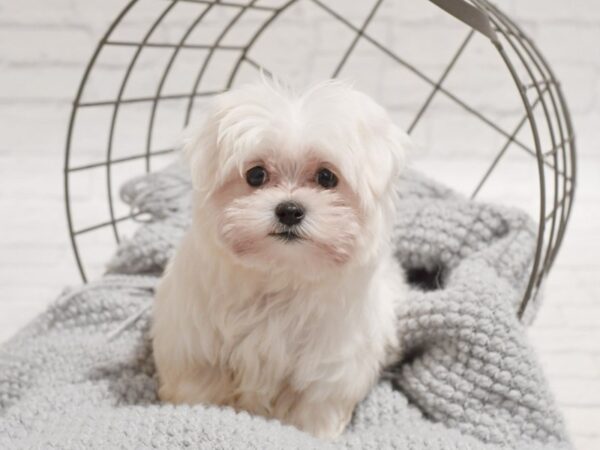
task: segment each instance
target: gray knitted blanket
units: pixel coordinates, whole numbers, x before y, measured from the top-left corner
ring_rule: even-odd
[[[320,441],[294,428],[226,408],[204,405],[191,407],[159,404],[156,395],[156,378],[148,335],[149,313],[155,282],[189,221],[190,187],[187,179],[176,168],[127,183],[122,193],[138,217],[148,220],[132,238],[120,246],[104,279],[65,292],[47,311],[0,348],[0,449],[40,448],[81,449],[127,448],[284,449],[298,448],[423,449],[570,449],[564,427],[516,313],[529,271],[536,236],[531,221],[518,211],[471,202],[411,172],[403,179],[399,207],[402,212],[394,230],[397,253],[413,283],[410,298],[398,318],[398,331],[406,352],[404,359],[386,372],[367,398],[358,406],[348,430],[336,441]]]

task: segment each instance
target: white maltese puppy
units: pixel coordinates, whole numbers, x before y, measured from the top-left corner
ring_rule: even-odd
[[[269,83],[248,86],[217,97],[205,126],[185,145],[194,187],[193,222],[179,246],[158,287],[153,313],[153,348],[160,382],[159,397],[173,403],[225,405],[279,420],[320,437],[335,437],[344,430],[357,403],[363,399],[377,380],[381,368],[398,353],[395,310],[407,295],[403,273],[394,257],[390,237],[394,214],[395,182],[402,168],[409,137],[396,127],[380,105],[344,83],[328,81],[299,94]]]

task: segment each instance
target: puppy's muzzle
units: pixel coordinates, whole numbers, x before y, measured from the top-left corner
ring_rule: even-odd
[[[279,204],[275,209],[275,213],[280,223],[289,227],[299,224],[303,219],[305,215],[305,210],[303,206],[296,202],[291,201],[287,201]]]

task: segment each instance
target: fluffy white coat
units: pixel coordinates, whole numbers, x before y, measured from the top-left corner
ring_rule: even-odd
[[[336,437],[350,420],[354,408],[376,381],[382,366],[398,355],[395,312],[406,293],[403,274],[392,253],[389,238],[394,212],[395,180],[402,169],[408,138],[391,122],[384,110],[367,96],[340,82],[325,82],[301,94],[269,83],[248,86],[222,95],[214,103],[208,119],[185,146],[195,190],[193,221],[158,286],[153,313],[153,348],[160,381],[159,395],[163,400],[176,403],[225,405],[280,420],[320,437]],[[281,202],[293,200],[307,210],[303,222],[290,228],[278,221],[274,210]],[[247,174],[252,167],[264,168],[265,183],[258,187],[248,185]],[[324,167],[336,174],[337,186],[323,189],[317,175]],[[286,232],[294,232],[295,240],[280,238]]]

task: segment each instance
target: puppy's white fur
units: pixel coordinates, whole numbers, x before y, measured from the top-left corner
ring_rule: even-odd
[[[334,437],[343,431],[355,407],[377,380],[380,369],[398,349],[394,312],[406,293],[403,275],[392,254],[389,238],[394,211],[394,181],[402,169],[408,137],[392,124],[384,110],[365,95],[342,83],[329,81],[299,94],[274,84],[262,83],[223,94],[215,101],[208,120],[184,148],[190,164],[195,195],[193,221],[159,284],[154,307],[153,343],[162,400],[177,403],[227,405],[277,419],[320,437]],[[271,234],[283,230],[274,212],[276,205],[290,199],[305,206],[306,217],[295,229],[300,239],[289,242]],[[268,170],[268,181],[260,187],[249,186],[245,178],[246,171],[258,165]],[[326,190],[316,182],[316,172],[325,166],[340,179],[336,187]]]

